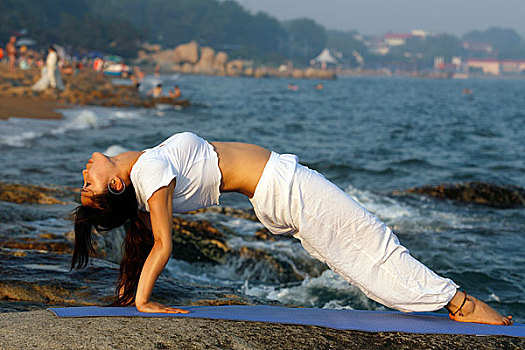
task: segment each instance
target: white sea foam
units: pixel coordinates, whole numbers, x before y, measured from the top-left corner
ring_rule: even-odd
[[[443,211],[424,198],[416,205],[406,203],[399,199],[384,195],[374,193],[364,190],[360,190],[351,186],[346,189],[346,192],[363,205],[372,213],[384,221],[387,225],[395,230],[399,230],[405,233],[418,233],[424,231],[433,231],[437,232],[452,229],[471,229],[476,220],[469,216],[451,212],[449,210]]]
[[[330,270],[325,270],[319,277],[306,277],[299,286],[283,287],[263,285],[250,286],[247,280],[241,289],[241,291],[248,295],[274,300],[287,304],[302,305],[302,306],[347,309],[355,307],[369,309],[376,309],[375,304],[368,299],[358,288],[349,284],[341,277]]]
[[[27,146],[30,141],[49,135],[60,135],[75,130],[94,129],[106,127],[110,126],[113,120],[137,118],[141,116],[141,110],[135,110],[127,111],[116,109],[97,107],[89,107],[87,108],[75,108],[60,111],[64,115],[64,119],[52,120],[48,120],[17,118],[11,118],[4,121],[0,121],[0,145],[7,145],[13,147],[22,147]]]
[[[107,156],[112,157],[124,152],[125,152],[130,150],[120,145],[111,145],[103,152],[101,152]]]

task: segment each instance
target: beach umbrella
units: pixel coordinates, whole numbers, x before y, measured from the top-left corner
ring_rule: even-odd
[[[38,43],[33,39],[29,38],[22,38],[17,40],[15,45],[18,46],[32,46]]]

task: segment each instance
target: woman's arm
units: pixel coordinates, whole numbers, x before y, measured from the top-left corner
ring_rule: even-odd
[[[154,245],[144,264],[140,277],[135,298],[135,304],[138,310],[142,312],[186,313],[190,311],[168,307],[159,303],[149,301],[155,282],[167,263],[170,257],[172,249],[171,233],[172,229],[172,198],[175,185],[175,179],[167,186],[161,188],[154,193],[148,201],[150,209],[150,218],[154,239]]]

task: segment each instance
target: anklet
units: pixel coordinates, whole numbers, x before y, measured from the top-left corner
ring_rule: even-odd
[[[454,316],[463,308],[466,303],[466,301],[470,301],[469,300],[467,297],[467,293],[464,291],[463,290],[464,295],[464,299],[461,305],[455,312],[451,312],[449,308],[449,311],[450,315]],[[461,313],[459,313],[459,316],[463,316],[463,314]]]

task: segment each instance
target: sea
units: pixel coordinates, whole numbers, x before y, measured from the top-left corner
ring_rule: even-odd
[[[255,143],[281,153],[297,154],[301,163],[319,171],[389,225],[414,256],[439,274],[451,278],[465,290],[490,304],[504,314],[512,314],[517,321],[525,322],[525,209],[501,209],[418,196],[393,196],[391,192],[426,185],[474,181],[525,187],[525,80],[485,79],[448,80],[395,77],[340,77],[332,81],[323,81],[324,87],[321,91],[314,88],[319,81],[310,80],[215,77],[176,74],[146,77],[141,89],[144,93],[159,82],[166,90],[176,84],[193,105],[189,109],[163,105],[153,109],[133,108],[75,107],[61,110],[65,117],[60,120],[46,120],[13,118],[0,121],[0,180],[12,183],[81,187],[82,183],[81,171],[94,150],[113,155],[126,150],[139,150],[156,145],[176,132],[191,131],[211,141],[234,141]],[[167,268],[173,276],[191,282],[224,286],[249,295],[293,305],[330,308],[383,309],[381,305],[370,301],[357,289],[329,270],[308,271],[309,264],[299,264],[296,259],[310,260],[298,241],[255,242],[247,239],[262,225],[242,219],[202,214],[208,220],[227,227],[237,234],[227,243],[234,247],[250,245],[293,261],[306,278],[301,281],[281,281],[256,266],[236,267],[192,264],[172,258]],[[65,214],[54,207],[48,211],[34,210],[29,204],[2,208],[0,231],[13,231],[65,233],[73,229]],[[249,200],[238,194],[222,194],[221,204],[240,209],[250,209]],[[289,83],[299,86],[294,92],[286,87]],[[115,84],[128,84],[123,80],[116,80]]]

